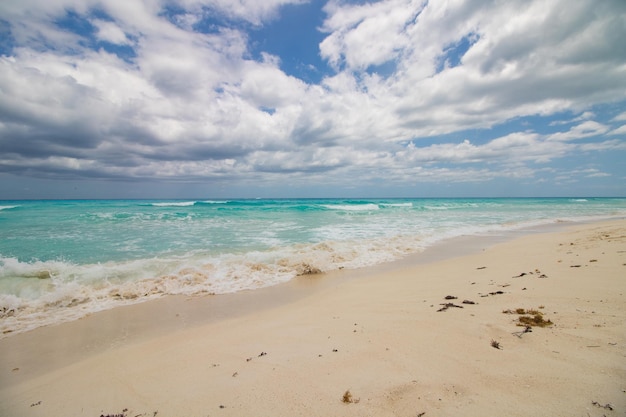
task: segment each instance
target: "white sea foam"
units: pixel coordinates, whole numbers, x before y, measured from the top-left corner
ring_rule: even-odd
[[[365,204],[324,204],[320,206],[331,210],[354,211],[368,211],[379,210],[378,204],[369,203]]]
[[[19,205],[8,205],[6,206],[0,206],[0,211],[4,210],[8,210],[20,207]]]
[[[0,333],[14,334],[39,326],[76,319],[88,314],[122,305],[140,302],[170,294],[198,295],[207,294],[223,294],[275,285],[315,269],[329,271],[344,268],[358,268],[395,260],[422,249],[419,238],[403,238],[378,239],[299,244],[262,251],[252,251],[240,254],[207,255],[200,252],[190,253],[180,257],[145,259],[125,262],[85,265],[77,265],[55,261],[27,263],[11,258],[0,258],[0,276],[2,284],[0,299]]]
[[[196,204],[196,201],[186,201],[184,202],[161,202],[153,203],[150,205],[157,207],[183,207],[192,206]]]
[[[424,208],[428,210],[448,210],[452,207],[448,206],[433,206],[425,205]]]
[[[388,207],[413,207],[413,203],[409,202],[405,202],[407,203],[380,203],[379,206]]]

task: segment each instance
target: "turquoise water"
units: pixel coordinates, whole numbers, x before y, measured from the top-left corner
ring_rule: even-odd
[[[438,241],[458,236],[496,232],[555,222],[626,216],[626,199],[594,198],[537,199],[376,199],[354,200],[328,199],[189,201],[118,200],[78,201],[0,201],[0,331],[9,334],[51,323],[78,318],[92,312],[171,294],[219,294],[263,287],[286,281],[313,268],[328,271],[344,268],[358,268],[395,260],[420,251]]]

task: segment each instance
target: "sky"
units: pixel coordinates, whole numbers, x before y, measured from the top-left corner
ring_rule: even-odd
[[[0,2],[0,199],[100,198],[485,197],[550,196],[626,196],[626,2],[622,0],[387,0],[383,1],[311,0],[5,0]]]

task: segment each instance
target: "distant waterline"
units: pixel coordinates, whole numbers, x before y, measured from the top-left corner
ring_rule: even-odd
[[[526,198],[522,199],[364,199],[196,200],[0,201],[0,332],[5,336],[40,326],[79,318],[89,313],[171,294],[220,294],[274,285],[315,270],[328,271],[344,268],[358,268],[395,260],[421,251],[436,242],[457,236],[490,233],[561,221],[577,221],[626,216],[626,198]]]

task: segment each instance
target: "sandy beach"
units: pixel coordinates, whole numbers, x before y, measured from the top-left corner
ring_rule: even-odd
[[[460,416],[625,416],[626,408],[626,220],[567,226],[556,232],[534,233],[493,245],[474,237],[464,241],[471,254],[334,274],[306,275],[279,287],[233,295],[198,298],[173,297],[101,313],[76,321],[0,339],[0,416],[167,416]],[[520,323],[520,317],[529,317],[529,323]]]

